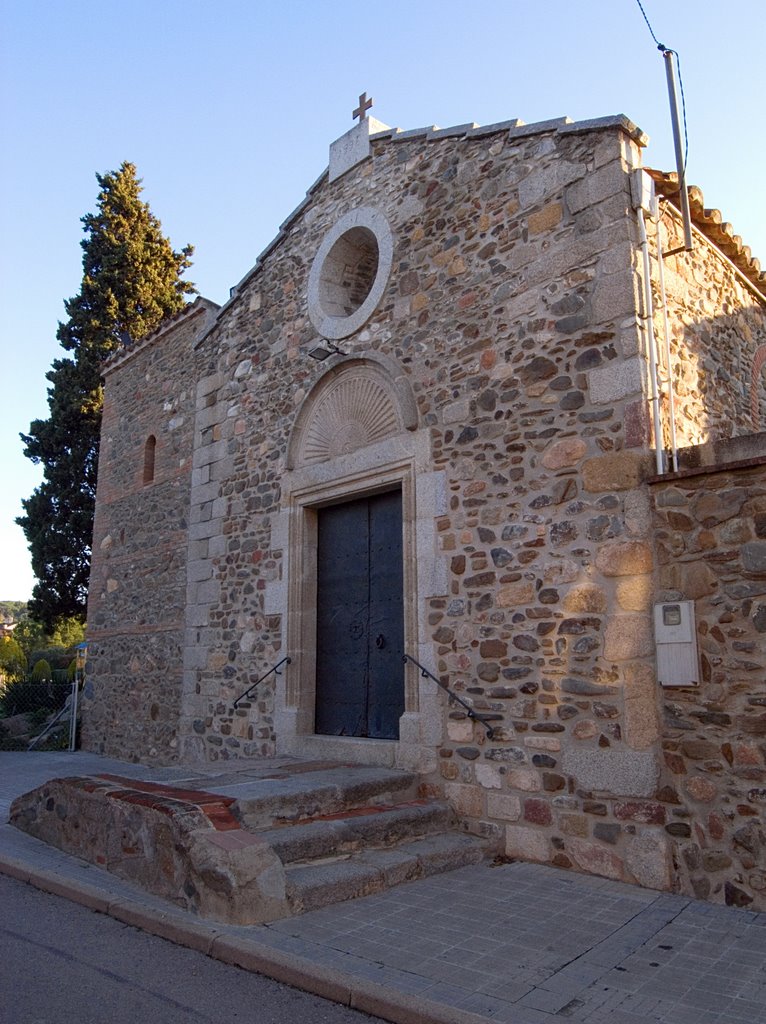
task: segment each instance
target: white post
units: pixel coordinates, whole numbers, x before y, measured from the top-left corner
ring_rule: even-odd
[[[73,752],[76,748],[77,708],[78,704],[79,678],[79,671],[76,670],[73,681],[70,705],[69,751]]]
[[[693,241],[689,203],[686,181],[686,171],[684,147],[682,145],[675,77],[673,62],[673,51],[666,49],[662,52],[666,63],[666,72],[676,161],[679,184],[679,196],[683,223],[684,239],[684,248],[687,252],[693,249]]]

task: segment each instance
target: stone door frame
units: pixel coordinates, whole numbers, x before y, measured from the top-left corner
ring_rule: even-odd
[[[288,532],[285,648],[292,660],[283,683],[277,725],[277,748],[286,752],[305,753],[308,745],[317,756],[390,764],[397,762],[397,746],[412,735],[412,717],[419,713],[419,689],[416,676],[410,670],[405,673],[405,713],[400,722],[400,740],[376,740],[316,735],[314,731],[316,688],[317,513],[320,508],[392,490],[402,490],[404,648],[411,652],[417,648],[418,632],[417,597],[418,590],[415,491],[416,469],[412,455],[393,461],[382,461],[391,446],[387,441],[365,451],[362,458],[345,456],[322,463],[322,479],[305,479],[317,476],[315,468],[291,473],[283,485],[285,510],[288,518]],[[349,463],[368,463],[348,471]]]
[[[266,614],[281,616],[283,652],[293,660],[277,682],[275,724],[277,752],[352,762],[396,766],[425,772],[436,770],[443,731],[441,695],[409,662],[404,672],[405,710],[399,721],[399,740],[320,736],[314,733],[316,689],[316,544],[318,508],[395,489],[402,493],[404,649],[428,666],[435,656],[425,623],[428,598],[447,595],[447,562],[439,550],[435,518],[447,512],[446,473],[432,470],[430,429],[419,426],[415,400],[405,374],[392,360],[376,355],[340,358],[314,386],[298,412],[286,456],[280,513],[272,520],[271,550],[282,553],[282,576],[267,585],[265,599]],[[354,419],[358,405],[344,400],[358,386],[372,389],[373,418],[362,412],[363,426],[373,440],[359,444]],[[344,443],[335,450],[334,443],[339,437]]]

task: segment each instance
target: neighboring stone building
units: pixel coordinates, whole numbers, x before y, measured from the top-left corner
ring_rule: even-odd
[[[692,189],[695,249],[682,253],[674,177],[650,172],[662,197],[659,222],[635,210],[649,178],[635,178],[647,139],[629,120],[616,118],[395,132],[367,118],[331,147],[330,165],[221,309],[202,299],[108,363],[89,613],[89,680],[84,702],[83,741],[86,748],[145,762],[212,761],[288,752],[351,763],[387,763],[423,772],[425,792],[445,792],[469,829],[494,838],[506,854],[766,909],[766,838],[760,816],[766,797],[766,435],[756,436],[766,421],[766,277],[741,241]],[[474,721],[402,653],[417,659],[489,722]],[[648,318],[639,220],[648,224],[653,316]],[[666,648],[675,677],[657,680],[656,642],[672,638]],[[680,449],[677,473],[654,450],[673,446]],[[287,656],[248,701],[235,698]],[[654,404],[650,348],[657,350],[659,390]],[[656,239],[666,254],[661,283]],[[683,637],[682,617],[697,617]],[[667,349],[661,296],[666,291]]]

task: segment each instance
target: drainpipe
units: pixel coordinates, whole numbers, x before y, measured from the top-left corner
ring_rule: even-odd
[[[668,380],[669,424],[671,448],[671,467],[673,471],[677,471],[679,467],[675,415],[675,401],[673,381],[668,317],[664,275],[664,263],[660,230],[660,219],[658,210],[657,223],[657,253],[663,320],[664,345]]]
[[[639,168],[631,177],[631,189],[633,205],[637,212],[643,265],[643,279],[645,302],[645,320],[649,362],[652,415],[655,444],[656,475],[662,475],[665,471],[663,449],[663,437],[660,410],[656,345],[653,318],[653,305],[651,289],[651,270],[645,212],[652,214],[656,208],[653,180]]]

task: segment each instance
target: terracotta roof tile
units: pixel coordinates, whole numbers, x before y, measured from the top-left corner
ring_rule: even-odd
[[[731,224],[725,221],[720,210],[706,207],[702,190],[697,185],[688,186],[689,205],[693,223],[708,239],[722,251],[741,272],[762,294],[766,295],[766,271],[762,270],[760,261],[753,257],[750,247],[744,244],[741,236],[736,235]],[[647,168],[647,172],[654,181],[657,192],[671,201],[678,201],[679,193],[679,182],[677,172],[669,173]]]

